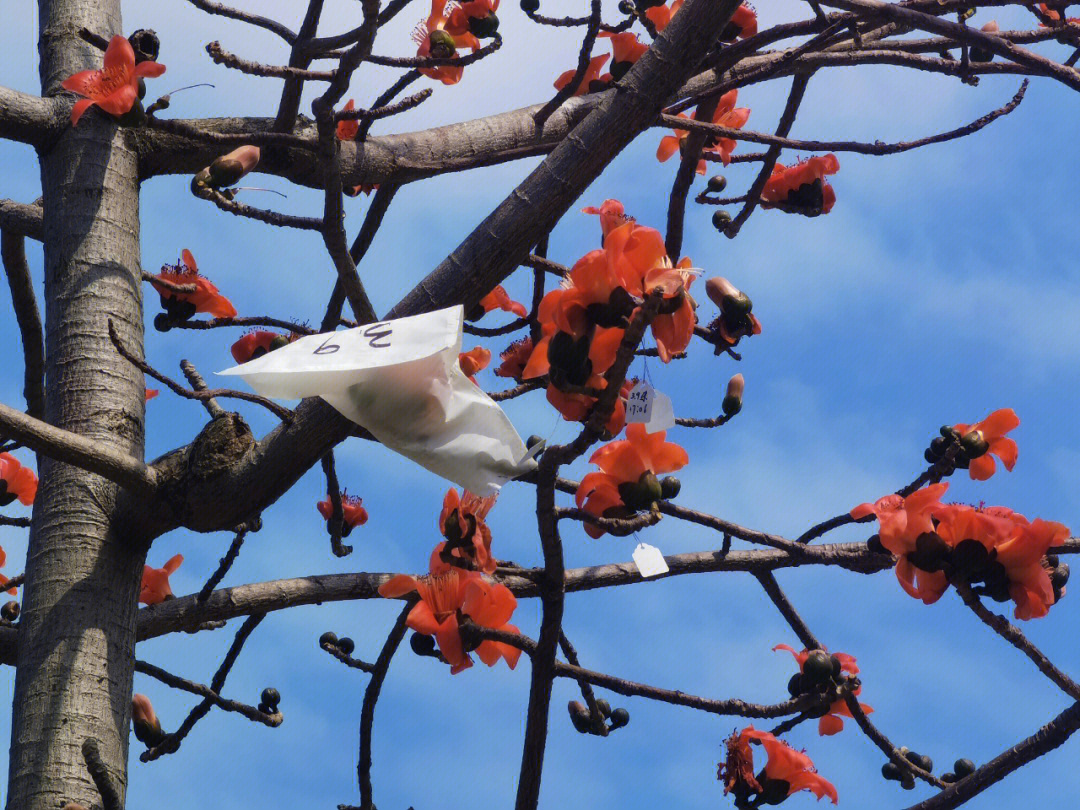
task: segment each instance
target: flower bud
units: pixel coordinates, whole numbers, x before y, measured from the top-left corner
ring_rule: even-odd
[[[493,37],[497,31],[499,26],[499,20],[495,13],[493,12],[483,17],[468,17],[468,25],[470,33],[481,39],[486,38]]]
[[[337,646],[340,651],[346,655],[350,655],[355,649],[355,643],[350,637],[343,637],[338,640]]]
[[[677,497],[681,489],[681,481],[677,478],[673,476],[667,476],[660,481],[662,496],[664,500],[669,500]]]
[[[335,633],[328,631],[319,636],[319,646],[336,646],[338,642],[338,638]]]
[[[456,45],[452,36],[444,30],[439,29],[430,32],[429,37],[430,46],[429,55],[436,58],[447,58],[456,55]]]
[[[723,192],[727,186],[727,179],[722,175],[716,175],[708,180],[707,187],[708,191],[716,193]]]
[[[415,654],[421,656],[435,656],[435,639],[431,636],[418,633],[413,633],[410,639],[410,646]]]
[[[233,185],[257,166],[260,158],[260,149],[254,146],[246,145],[214,160],[205,170],[208,175],[208,180],[202,177],[202,172],[196,175],[196,180],[202,179],[205,184],[214,188],[220,188]]]
[[[743,375],[740,373],[735,375],[729,380],[725,396],[722,403],[722,409],[725,415],[730,417],[737,414],[741,411],[743,395],[745,383]]]
[[[133,728],[136,738],[148,747],[153,747],[159,744],[165,737],[148,696],[140,694],[134,694],[132,700],[132,712]]]
[[[812,650],[808,654],[802,668],[803,680],[807,687],[813,688],[824,683],[832,676],[833,666],[830,655],[823,650]]]
[[[973,430],[964,435],[960,441],[961,446],[966,456],[970,460],[980,457],[986,453],[989,449],[989,444],[980,430]]]
[[[994,53],[990,50],[980,45],[972,45],[969,50],[969,58],[971,62],[979,62],[984,63],[993,61]],[[980,30],[984,33],[995,35],[999,33],[1000,28],[996,21],[990,21],[982,26]]]
[[[718,230],[723,231],[731,221],[732,219],[731,215],[726,211],[722,209],[717,209],[712,216],[712,225]]]
[[[625,708],[617,708],[611,713],[610,718],[611,723],[610,725],[611,729],[617,729],[625,726],[629,723],[630,716],[628,712]]]
[[[972,774],[976,769],[976,767],[972,760],[965,758],[957,760],[954,764],[954,771],[957,777],[961,779]]]
[[[263,704],[275,711],[280,702],[280,694],[278,690],[267,686],[262,692],[260,697]]]
[[[0,610],[0,617],[10,622],[14,622],[17,620],[20,613],[20,607],[19,602],[12,600],[4,604],[4,605]],[[1066,568],[1066,576],[1067,574],[1067,565]]]

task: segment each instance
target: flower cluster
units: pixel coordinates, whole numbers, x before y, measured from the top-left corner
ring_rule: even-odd
[[[855,520],[875,515],[879,522],[879,540],[882,547],[897,556],[896,575],[905,591],[929,605],[938,600],[952,581],[978,586],[973,591],[999,601],[1014,600],[1016,619],[1042,618],[1063,594],[1069,568],[1047,552],[1067,539],[1070,531],[1063,524],[1037,519],[1032,521],[1004,506],[976,507],[939,502],[949,485],[941,482],[919,490],[906,497],[891,495],[857,506],[850,513]]]
[[[689,462],[685,448],[667,441],[665,431],[648,434],[643,424],[635,423],[627,426],[626,439],[612,442],[597,449],[590,458],[590,462],[598,466],[601,471],[589,473],[583,477],[575,494],[578,506],[596,517],[611,518],[627,518],[640,510],[652,508],[655,502],[674,495],[665,492],[665,485],[656,475],[679,470]],[[593,524],[585,523],[585,530],[593,539],[602,536],[606,530]]]
[[[389,598],[398,598],[415,591],[420,600],[407,616],[407,626],[422,636],[433,636],[442,658],[451,665],[451,673],[456,674],[472,666],[471,652],[475,651],[483,663],[493,667],[501,657],[513,670],[521,654],[519,649],[506,643],[485,639],[476,644],[467,643],[461,629],[470,625],[517,634],[519,629],[508,623],[516,607],[516,599],[505,585],[490,582],[484,575],[494,572],[496,563],[491,554],[491,533],[484,521],[496,498],[481,498],[466,491],[461,497],[452,487],[446,495],[439,518],[439,530],[446,539],[435,547],[429,562],[429,574],[420,576],[396,575],[378,589],[381,596]],[[413,647],[419,654],[434,655],[434,649],[414,640]]]
[[[837,173],[840,165],[835,155],[830,153],[824,156],[816,156],[802,161],[789,168],[777,162],[761,193],[762,208],[777,208],[788,213],[797,213],[812,217],[829,213],[835,202],[835,192],[829,183],[824,180],[825,176]]]
[[[185,248],[181,255],[181,261],[174,265],[165,265],[150,283],[159,292],[161,305],[165,312],[157,318],[165,318],[161,325],[167,327],[167,321],[182,322],[187,320],[197,313],[206,313],[219,318],[231,318],[237,316],[237,310],[210,280],[201,275],[191,252]],[[179,292],[157,282],[163,282],[173,285],[194,285],[194,292]],[[156,318],[155,325],[160,322]]]
[[[788,689],[792,697],[798,697],[804,694],[834,692],[848,681],[848,676],[856,676],[859,672],[855,657],[842,653],[829,654],[825,649],[804,650],[800,652],[785,644],[774,646],[773,651],[784,650],[790,652],[801,670],[790,679]],[[818,730],[820,736],[830,736],[840,732],[844,726],[843,717],[852,717],[851,712],[844,698],[837,698],[825,710],[819,721]],[[863,712],[868,714],[873,712],[873,708],[865,704],[859,704]],[[861,686],[857,686],[852,694],[858,696],[861,692]]]
[[[603,234],[603,248],[589,252],[574,265],[562,285],[544,296],[537,311],[542,333],[520,375],[525,380],[548,374],[548,400],[571,422],[587,418],[599,392],[607,386],[604,374],[614,362],[626,327],[647,294],[659,289],[663,296],[658,316],[652,322],[651,327],[661,361],[670,362],[671,356],[687,349],[695,323],[694,302],[687,292],[694,278],[688,258],[673,266],[660,233],[626,218],[618,201],[608,199],[599,210]],[[621,400],[606,427],[614,435],[621,430],[625,416]]]
[[[723,782],[725,794],[733,793],[738,807],[749,806],[751,796],[755,797],[752,807],[761,804],[779,804],[797,791],[808,790],[819,799],[827,795],[835,805],[838,800],[836,788],[817,773],[812,761],[806,754],[795,750],[768,732],[755,730],[751,725],[726,740],[726,760],[718,766],[718,779]],[[768,757],[764,767],[755,775],[751,742],[762,744]]]
[[[740,129],[745,125],[750,114],[750,108],[736,108],[738,89],[733,89],[722,96],[711,119],[712,124],[729,128]],[[674,129],[674,135],[665,136],[661,139],[657,152],[657,159],[662,162],[666,161],[677,152],[681,153],[690,134],[688,130]],[[720,155],[724,165],[729,164],[731,155],[737,144],[734,140],[709,133],[703,147],[703,152],[710,152]],[[705,175],[708,163],[703,159],[698,162],[696,169],[697,174]],[[700,120],[696,109],[690,120]],[[686,118],[685,114],[680,113],[678,117]]]

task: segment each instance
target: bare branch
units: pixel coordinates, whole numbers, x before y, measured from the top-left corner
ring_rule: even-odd
[[[139,460],[110,446],[52,426],[0,403],[0,427],[5,435],[16,438],[28,447],[50,458],[90,471],[116,483],[140,495],[152,495],[158,486],[156,473]]]

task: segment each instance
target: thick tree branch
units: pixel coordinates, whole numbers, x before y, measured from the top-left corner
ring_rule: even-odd
[[[149,468],[141,461],[110,446],[52,426],[0,403],[0,430],[4,435],[18,439],[28,447],[45,456],[90,471],[144,496],[153,494],[157,485],[157,477],[153,469]]]

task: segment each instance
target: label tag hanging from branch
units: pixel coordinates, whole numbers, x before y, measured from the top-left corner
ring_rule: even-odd
[[[462,340],[463,308],[458,306],[421,315],[366,325],[352,329],[307,336],[242,365],[218,373],[240,376],[263,396],[286,399],[319,396],[348,419],[367,429],[384,445],[437,474],[481,496],[495,494],[504,482],[537,467],[504,411],[462,372],[458,359]]]
[[[668,572],[669,568],[660,550],[653,546],[639,542],[632,555],[633,560],[641,575],[646,578],[660,575]]]
[[[676,425],[672,402],[668,396],[657,390],[648,382],[640,381],[631,390],[628,396],[626,410],[626,423],[644,423],[646,432],[653,433],[669,429]]]

